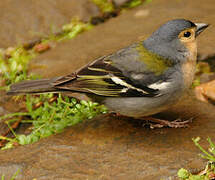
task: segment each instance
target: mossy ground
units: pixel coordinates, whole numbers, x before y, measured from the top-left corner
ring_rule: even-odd
[[[191,173],[187,170],[183,168],[181,168],[178,172],[178,177],[182,180],[207,180],[214,179],[215,177],[215,145],[210,138],[207,139],[209,143],[209,147],[208,150],[206,150],[199,144],[200,138],[198,137],[194,139],[193,140],[194,144],[199,148],[202,153],[203,154],[200,154],[201,157],[208,160],[208,162],[204,170],[202,171],[198,174],[193,174]]]
[[[95,103],[83,101],[79,102],[73,98],[65,96],[62,99],[62,96],[57,97],[54,102],[50,103],[48,102],[53,98],[54,94],[45,94],[47,95],[33,96],[29,96],[22,98],[26,103],[26,107],[24,112],[14,113],[0,117],[0,120],[4,120],[7,124],[13,135],[12,139],[1,135],[0,139],[8,142],[2,149],[12,148],[15,145],[20,145],[29,144],[37,141],[41,138],[46,137],[52,134],[60,132],[66,127],[79,123],[88,118],[91,118],[100,113],[105,113],[107,109]],[[93,28],[92,23],[84,23],[77,18],[73,18],[71,23],[64,25],[61,32],[56,34],[52,34],[47,37],[41,39],[38,44],[33,43],[33,47],[24,45],[18,47],[5,49],[0,51],[0,90],[8,90],[11,84],[25,80],[40,78],[38,75],[33,75],[28,73],[28,65],[30,61],[40,53],[45,51],[50,48],[49,44],[54,41],[57,42],[74,38],[81,33],[89,30]],[[32,123],[31,133],[27,135],[17,135],[12,126],[12,124],[17,122],[26,123]],[[103,13],[112,12],[116,9],[115,8],[112,2],[105,0],[92,0],[100,9]],[[126,8],[132,8],[139,5],[144,1],[140,0],[133,0],[123,6]],[[37,107],[37,104],[41,104],[42,105]]]

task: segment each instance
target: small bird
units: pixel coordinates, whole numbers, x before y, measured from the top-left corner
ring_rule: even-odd
[[[180,99],[185,91],[191,86],[194,76],[197,57],[197,43],[196,38],[202,31],[208,27],[208,24],[202,23],[194,23],[188,20],[182,19],[176,19],[169,21],[163,25],[148,38],[143,41],[135,43],[125,48],[119,50],[112,54],[98,58],[75,72],[68,75],[49,79],[32,80],[24,81],[19,83],[13,84],[7,94],[12,95],[31,93],[58,92],[64,92],[66,91],[84,93],[96,101],[105,105],[111,111],[124,116],[131,117],[157,123],[162,127],[164,126],[171,127],[184,127],[188,121],[170,121],[148,117],[159,112],[166,110]]]

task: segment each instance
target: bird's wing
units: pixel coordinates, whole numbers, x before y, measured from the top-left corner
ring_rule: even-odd
[[[103,57],[89,64],[78,71],[76,73],[65,76],[58,79],[54,82],[52,84],[55,88],[64,90],[68,90],[87,93],[92,93],[98,95],[109,97],[152,97],[159,96],[159,90],[157,89],[150,88],[146,86],[138,86],[133,84],[130,78],[125,76],[121,70],[115,66],[112,60],[105,57]]]

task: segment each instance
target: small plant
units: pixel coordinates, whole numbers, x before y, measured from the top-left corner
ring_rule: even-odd
[[[10,84],[24,80],[29,79],[33,79],[33,76],[28,76],[27,72],[28,66],[29,61],[34,57],[35,57],[35,55],[33,51],[27,51],[23,48],[21,47],[16,48],[12,49],[8,55],[10,57],[6,58],[3,58],[3,54],[0,54],[0,81],[4,81],[4,86],[2,86],[2,88],[4,87],[4,89],[10,85]]]
[[[95,103],[84,101],[79,102],[75,99],[66,97],[62,98],[61,96],[57,98],[56,102],[50,103],[47,101],[53,95],[47,94],[49,95],[33,96],[27,96],[26,101],[26,106],[27,112],[19,112],[6,115],[0,118],[0,120],[10,119],[5,121],[13,134],[15,138],[9,138],[4,136],[0,136],[0,139],[8,141],[8,143],[2,149],[6,149],[18,144],[24,145],[25,144],[29,144],[37,141],[41,138],[49,136],[49,135],[61,132],[65,127],[73,125],[86,119],[89,119],[100,113],[105,113],[107,109]],[[89,23],[84,23],[77,18],[73,18],[71,23],[67,24],[62,27],[62,31],[56,34],[52,34],[37,42],[22,47],[10,48],[6,50],[0,50],[0,90],[8,90],[10,85],[19,81],[38,78],[38,77],[28,74],[28,65],[31,59],[37,56],[38,53],[45,51],[51,47],[49,43],[52,41],[60,41],[73,38],[83,32],[91,29],[93,25]],[[26,135],[20,135],[16,134],[11,126],[11,123],[20,121],[20,117],[24,117],[21,123],[32,123],[32,130],[30,134]],[[112,12],[115,10],[112,1],[108,0],[92,0],[104,13],[108,12]],[[142,0],[133,0],[128,5],[132,8],[142,3]],[[37,108],[34,108],[37,103],[40,104],[42,101],[42,105]]]
[[[2,136],[1,135],[0,139],[8,141],[6,145],[3,149],[9,148],[16,144],[20,144],[22,145],[32,143],[37,141],[41,138],[46,137],[52,134],[62,131],[65,127],[73,125],[83,120],[83,119],[90,118],[99,113],[100,109],[102,111],[105,109],[97,104],[90,102],[82,101],[79,103],[74,99],[72,100],[65,97],[64,101],[60,96],[57,100],[57,104],[55,103],[50,104],[45,101],[52,95],[48,95],[42,95],[39,97],[31,96],[27,96],[26,104],[27,112],[13,113],[0,118],[0,119],[10,118],[10,120],[6,122],[14,136],[14,138],[10,138]],[[10,85],[23,80],[34,79],[39,78],[28,74],[28,64],[32,58],[36,57],[38,51],[37,50],[42,48],[47,43],[51,41],[59,41],[67,39],[71,39],[75,37],[82,32],[90,29],[93,26],[90,24],[81,22],[78,18],[74,18],[70,23],[62,27],[62,32],[58,35],[51,35],[43,40],[42,41],[39,47],[28,50],[27,51],[24,47],[10,48],[0,51],[0,90],[8,90]],[[27,116],[31,118],[24,121],[28,123],[32,123],[32,133],[28,135],[18,135],[14,132],[12,127],[10,127],[10,123],[17,121],[21,116]],[[33,105],[40,102],[44,102],[43,106],[33,110]]]
[[[210,161],[210,162],[214,162],[215,164],[215,145],[211,140],[209,137],[207,140],[208,141],[210,146],[208,150],[208,151],[203,148],[199,143],[200,139],[200,137],[196,137],[198,138],[193,139],[195,138],[192,139],[196,146],[201,150],[203,154],[200,154],[201,157]]]
[[[33,79],[38,78],[38,76],[29,75],[28,72],[28,65],[30,61],[31,60],[38,55],[37,54],[36,51],[39,49],[37,48],[35,52],[35,49],[27,50],[24,48],[20,46],[21,47],[13,48],[9,48],[6,50],[0,51],[0,90],[4,89],[8,90],[8,86],[14,83],[24,80]],[[45,44],[51,41],[60,41],[68,39],[71,39],[75,37],[82,32],[86,31],[92,28],[93,26],[89,23],[84,23],[77,18],[73,18],[71,22],[72,23],[67,24],[62,27],[62,33],[59,34],[61,35],[51,35],[43,40],[42,40],[40,48],[45,46]]]
[[[105,112],[105,108],[95,103],[83,101],[78,102],[78,101],[72,98],[64,97],[64,99],[60,96],[56,101],[50,104],[48,100],[52,94],[47,95],[35,96],[27,96],[26,101],[26,106],[27,112],[21,112],[9,114],[2,117],[0,117],[0,120],[9,118],[9,120],[5,121],[13,134],[15,138],[9,138],[4,136],[0,136],[1,140],[9,141],[2,149],[7,149],[19,144],[21,145],[28,144],[35,142],[42,138],[49,136],[49,135],[61,132],[65,127],[73,125],[84,120],[85,119],[89,119],[102,112]],[[31,59],[35,57],[38,53],[35,52],[41,52],[41,48],[44,49],[45,45],[52,41],[61,41],[67,39],[71,39],[75,37],[82,32],[89,30],[93,27],[90,23],[84,23],[77,18],[73,18],[71,23],[67,24],[62,27],[62,32],[55,35],[51,35],[43,40],[40,45],[27,51],[24,47],[10,48],[0,51],[0,90],[8,90],[10,85],[19,81],[31,79],[35,79],[36,77],[32,75],[28,75],[28,65]],[[26,119],[21,122],[24,123],[32,123],[33,127],[31,133],[27,135],[20,135],[16,134],[10,124],[14,122],[17,122],[20,117],[24,117]],[[33,108],[35,104],[42,102],[43,105],[37,108]],[[27,120],[27,116],[29,119]]]
[[[103,13],[112,12],[114,11],[114,8],[113,3],[108,0],[91,0],[92,2],[96,4]]]
[[[79,34],[85,31],[89,31],[88,30],[92,29],[93,25],[89,23],[85,23],[81,21],[77,18],[73,18],[71,22],[70,23],[63,26],[62,28],[63,32],[59,37],[57,36],[56,36],[58,41],[59,40],[71,39],[75,37]]]
[[[9,180],[15,180],[17,176],[20,172],[20,170],[19,168]],[[1,175],[1,180],[6,180],[5,177],[5,175]]]
[[[129,2],[124,4],[123,6],[127,8],[133,8],[142,4],[143,2],[143,0],[131,0],[133,1],[129,1]]]
[[[200,79],[200,78],[202,74],[206,74],[209,75],[214,73],[212,72],[209,64],[205,62],[198,62],[196,66],[195,78],[192,84],[192,87],[195,88],[195,87],[200,85],[201,84]]]
[[[209,137],[207,140],[208,141],[210,146],[208,150],[208,151],[203,148],[199,143],[200,139],[199,137],[192,139],[195,145],[200,149],[203,154],[200,154],[201,157],[208,160],[208,165],[207,163],[206,167],[203,171],[196,175],[194,175],[187,170],[183,168],[181,168],[178,172],[178,177],[183,180],[207,180],[214,179],[215,177],[215,145],[211,140]]]
[[[7,149],[13,147],[14,144],[18,144],[22,145],[34,143],[40,139],[57,133],[62,132],[65,127],[71,126],[81,122],[84,120],[93,118],[95,115],[106,112],[106,108],[104,106],[88,101],[80,101],[80,104],[75,98],[70,98],[65,96],[63,99],[61,95],[54,102],[50,103],[47,100],[53,98],[53,94],[47,94],[45,95],[41,95],[38,97],[31,98],[29,94],[26,99],[26,104],[27,112],[10,114],[0,117],[0,120],[10,118],[7,123],[13,134],[15,138],[9,138],[0,136],[0,139],[9,141],[3,149]],[[22,120],[22,123],[32,123],[33,127],[31,133],[28,135],[17,135],[14,131],[10,126],[10,123],[18,120],[20,116],[24,116],[30,118],[28,119]],[[41,101],[43,104],[35,109]]]

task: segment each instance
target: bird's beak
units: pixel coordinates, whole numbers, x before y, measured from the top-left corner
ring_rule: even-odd
[[[200,23],[195,23],[196,27],[196,36],[197,36],[206,29],[209,25],[210,24]]]

